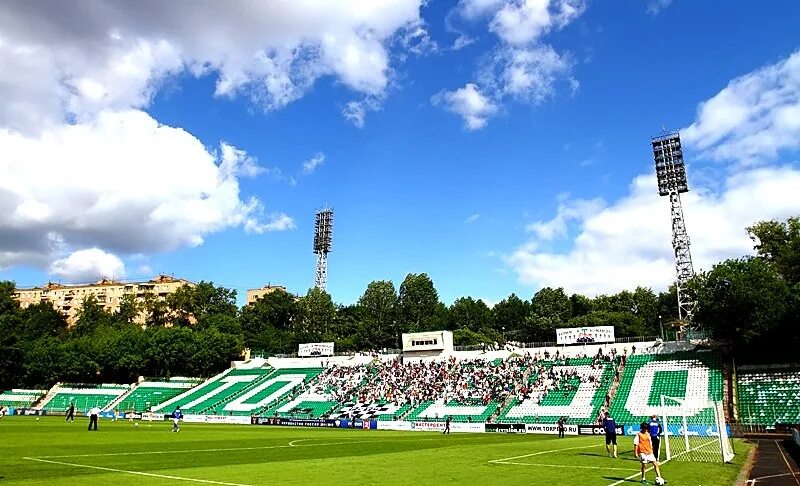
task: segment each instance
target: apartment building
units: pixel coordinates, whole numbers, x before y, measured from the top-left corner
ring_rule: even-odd
[[[106,310],[113,312],[119,311],[123,296],[128,295],[134,295],[137,300],[143,300],[146,294],[152,294],[156,299],[164,300],[168,294],[172,293],[184,285],[195,285],[190,281],[166,275],[160,275],[150,280],[142,282],[122,282],[106,279],[90,284],[62,284],[50,282],[43,287],[21,288],[15,290],[15,297],[22,308],[42,302],[48,302],[63,313],[67,318],[68,325],[73,325],[76,320],[85,298],[92,295]]]
[[[279,290],[286,292],[286,288],[282,286],[274,286],[268,284],[261,288],[255,289],[247,289],[247,306],[253,303],[264,296],[276,291]]]

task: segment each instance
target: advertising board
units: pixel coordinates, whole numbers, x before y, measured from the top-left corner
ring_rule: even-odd
[[[547,434],[558,435],[558,426],[555,424],[526,424],[526,433],[543,434]],[[565,435],[578,435],[579,431],[577,425],[565,425]]]
[[[558,345],[577,344],[586,344],[609,343],[615,342],[614,326],[596,326],[594,327],[564,328],[556,328],[556,341]]]

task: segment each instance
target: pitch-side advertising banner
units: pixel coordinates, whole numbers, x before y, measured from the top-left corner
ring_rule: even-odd
[[[309,343],[299,344],[298,351],[298,357],[307,357],[330,356],[334,354],[334,342],[327,342],[325,343]]]
[[[614,326],[596,326],[594,327],[568,328],[562,328],[556,329],[558,345],[580,344],[612,343],[615,341]]]
[[[538,434],[547,434],[558,435],[558,426],[554,424],[526,424],[526,429],[527,433]],[[578,425],[565,425],[565,435],[578,435]]]
[[[579,425],[578,428],[578,433],[581,435],[605,435],[605,430],[603,426],[597,425]],[[624,435],[624,431],[625,425],[617,424],[616,429],[616,435]]]

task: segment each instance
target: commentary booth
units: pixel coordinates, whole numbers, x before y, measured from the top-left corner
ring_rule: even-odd
[[[452,332],[448,331],[432,331],[430,332],[406,333],[402,334],[402,344],[403,360],[434,360],[452,355],[453,351],[453,339]]]

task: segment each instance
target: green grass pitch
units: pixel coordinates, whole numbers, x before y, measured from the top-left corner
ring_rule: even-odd
[[[93,485],[165,485],[169,484],[288,485],[372,484],[397,485],[455,484],[484,485],[576,484],[589,485],[638,484],[639,463],[633,458],[631,438],[620,438],[620,459],[606,458],[602,437],[577,436],[559,440],[555,436],[498,434],[455,434],[448,436],[434,433],[223,425],[183,424],[180,433],[172,433],[170,422],[140,422],[139,428],[126,421],[115,423],[101,419],[99,432],[87,432],[88,421],[84,417],[70,424],[57,417],[8,417],[0,420],[0,484]],[[663,474],[671,485],[732,485],[738,474],[750,444],[737,440],[735,463],[730,465],[672,462],[663,465]],[[651,471],[647,477],[652,482],[654,476]]]

